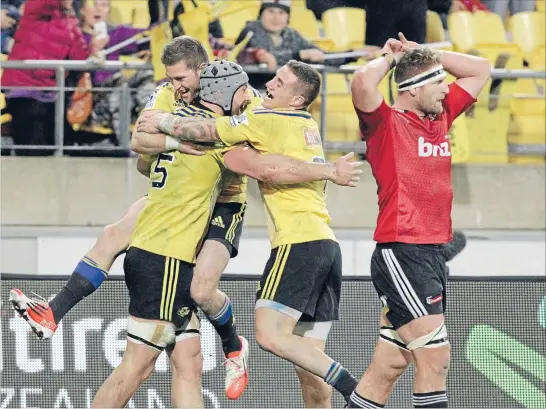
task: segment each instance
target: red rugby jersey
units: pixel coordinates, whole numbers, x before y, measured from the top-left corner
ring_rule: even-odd
[[[428,118],[422,120],[414,113],[397,110],[390,107],[383,101],[375,111],[366,114],[355,107],[360,123],[362,138],[367,144],[367,160],[370,164],[378,186],[379,212],[374,238],[378,243],[397,242],[416,244],[435,244],[446,243],[452,239],[451,215],[453,194],[451,178],[451,150],[448,132],[454,120],[477,100],[457,84],[453,83],[449,85],[449,92],[443,102],[444,111],[434,119]]]

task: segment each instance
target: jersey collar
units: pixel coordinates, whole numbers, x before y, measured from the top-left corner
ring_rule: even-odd
[[[311,114],[308,111],[304,110],[299,110],[288,108],[280,108],[270,109],[264,108],[263,112],[264,111],[275,112],[289,113],[298,114],[299,116],[303,116],[308,119],[312,118]]]

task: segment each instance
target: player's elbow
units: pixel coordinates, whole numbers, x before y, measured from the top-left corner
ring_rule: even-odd
[[[491,62],[488,59],[480,57],[478,61],[479,61],[478,68],[479,75],[487,81],[491,75],[493,70],[493,66]]]
[[[374,91],[377,87],[372,75],[366,71],[366,66],[354,74],[351,84],[351,90],[354,95],[364,95],[369,94]]]

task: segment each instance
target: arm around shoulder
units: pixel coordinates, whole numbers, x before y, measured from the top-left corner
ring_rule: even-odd
[[[233,172],[246,175],[262,182],[280,184],[294,184],[325,180],[329,180],[337,184],[348,186],[355,186],[362,171],[358,169],[362,164],[361,162],[349,162],[353,154],[346,155],[333,163],[317,163],[301,160],[278,154],[262,154],[250,147],[241,145],[224,154],[224,163]]]

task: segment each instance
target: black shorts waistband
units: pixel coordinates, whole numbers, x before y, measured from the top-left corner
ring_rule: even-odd
[[[404,249],[411,248],[431,251],[440,252],[444,250],[441,244],[415,244],[396,242],[390,242],[388,243],[377,243],[376,246],[379,249],[384,249],[388,248],[395,249]]]

